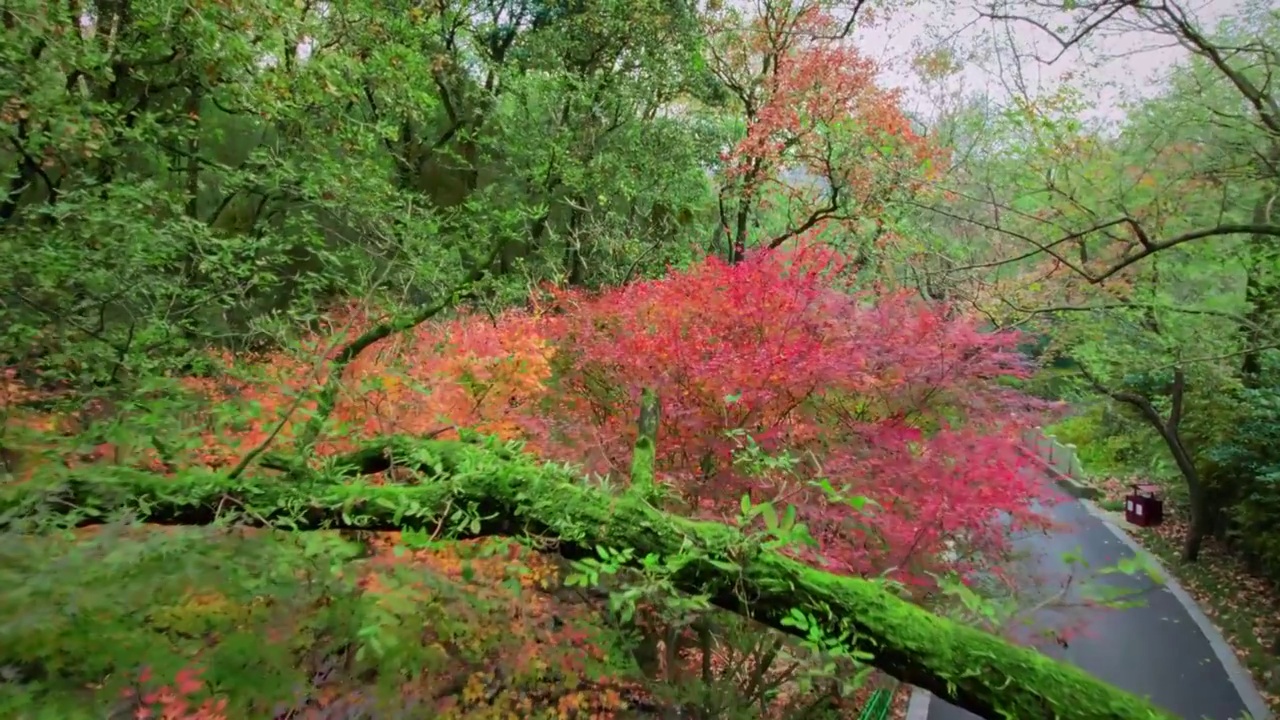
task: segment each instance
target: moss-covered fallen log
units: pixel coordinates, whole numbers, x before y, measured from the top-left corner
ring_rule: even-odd
[[[0,528],[13,529],[23,519],[55,512],[89,524],[123,511],[155,523],[205,524],[233,512],[252,522],[299,528],[399,529],[448,523],[454,509],[466,510],[461,534],[532,534],[558,540],[557,550],[570,558],[594,555],[595,547],[634,548],[637,558],[650,553],[688,560],[673,579],[681,589],[709,595],[714,603],[792,634],[798,631],[782,622],[796,609],[815,617],[833,637],[849,632],[853,649],[872,655],[871,665],[986,718],[1089,720],[1171,718],[1146,701],[1030,649],[934,615],[893,595],[872,582],[825,573],[782,555],[753,547],[735,527],[674,516],[656,509],[643,496],[607,492],[568,469],[547,464],[495,444],[392,438],[319,471],[296,469],[281,478],[234,478],[212,472],[190,470],[175,479],[118,469],[49,486],[13,485],[0,494]],[[415,484],[373,484],[365,474],[386,469],[393,464],[417,470]]]

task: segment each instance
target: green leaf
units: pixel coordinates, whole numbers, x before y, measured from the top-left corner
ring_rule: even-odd
[[[772,503],[765,503],[760,507],[764,520],[766,526],[769,530],[774,531],[778,529],[778,517]]]
[[[793,627],[803,631],[810,627],[810,622],[808,617],[802,610],[792,607],[788,614],[781,619],[780,624],[789,627]]]
[[[869,504],[876,505],[875,502],[864,496],[850,496],[845,502],[856,511],[861,511]]]

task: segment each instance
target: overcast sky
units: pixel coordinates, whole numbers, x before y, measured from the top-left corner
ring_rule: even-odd
[[[1056,42],[1026,23],[997,24],[979,18],[971,1],[923,0],[914,8],[897,13],[885,26],[863,31],[857,41],[864,50],[881,61],[885,84],[907,88],[913,109],[927,111],[932,103],[919,93],[909,91],[917,84],[910,71],[910,59],[922,49],[939,46],[938,38],[969,48],[991,48],[991,32],[1012,33],[1014,40],[1024,51],[1035,49],[1046,58],[1057,54]],[[1023,65],[1027,82],[1045,89],[1059,83],[1064,72],[1073,72],[1095,107],[1093,114],[1097,119],[1118,120],[1123,116],[1120,100],[1157,86],[1167,69],[1188,55],[1184,49],[1170,45],[1169,39],[1150,32],[1126,31],[1098,37],[1091,51],[1067,53],[1052,66],[1043,66],[1028,59]],[[994,60],[988,59],[980,64],[970,63],[958,79],[967,92],[1007,98]],[[1203,25],[1210,26],[1239,7],[1243,0],[1185,0],[1180,4],[1193,12]],[[1093,68],[1090,59],[1112,58]]]

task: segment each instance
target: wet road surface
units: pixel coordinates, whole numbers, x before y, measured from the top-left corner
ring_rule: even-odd
[[[1172,592],[1145,574],[1097,576],[1095,572],[1074,567],[1076,578],[1068,587],[1066,603],[1080,596],[1076,589],[1081,575],[1089,575],[1088,582],[1110,584],[1140,592],[1141,606],[1129,608],[1052,607],[1034,614],[1033,629],[1083,627],[1079,633],[1069,634],[1067,647],[1042,636],[1027,639],[1044,653],[1073,664],[1121,688],[1148,697],[1157,704],[1187,720],[1232,720],[1245,717],[1246,705],[1213,650],[1208,639]],[[1051,510],[1054,519],[1065,524],[1062,530],[1046,534],[1038,531],[1015,539],[1015,546],[1027,555],[1019,564],[1019,577],[1026,577],[1027,594],[1049,597],[1062,592],[1064,581],[1073,571],[1062,555],[1075,552],[1092,568],[1114,567],[1119,560],[1133,557],[1134,552],[1099,519],[1078,502],[1066,497]],[[970,720],[978,717],[934,697],[929,704],[927,720]],[[1022,606],[1034,607],[1034,598]]]

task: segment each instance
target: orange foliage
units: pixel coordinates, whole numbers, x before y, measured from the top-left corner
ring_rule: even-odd
[[[417,608],[425,608],[422,645],[435,651],[440,662],[404,690],[411,697],[429,699],[433,716],[455,720],[466,718],[609,718],[626,706],[621,690],[639,693],[622,678],[609,676],[603,665],[608,659],[589,606],[560,599],[554,594],[561,586],[559,566],[551,560],[516,543],[499,539],[465,541],[395,554],[400,533],[378,533],[369,543],[374,555],[359,581],[367,593],[407,592]],[[426,581],[413,582],[407,589],[389,582],[392,570],[410,570],[410,577],[435,577],[464,588],[472,599],[464,603],[432,589]],[[450,618],[447,623],[432,625],[432,606]]]
[[[335,354],[377,320],[350,307],[332,312],[327,323],[292,352],[235,357],[229,352],[215,353],[212,358],[225,371],[213,376],[177,378],[178,384],[193,395],[187,411],[163,419],[197,439],[195,450],[179,451],[162,461],[155,446],[126,447],[105,441],[87,451],[74,444],[95,418],[110,418],[112,409],[95,400],[76,416],[30,409],[33,401],[50,398],[22,383],[13,367],[0,374],[1,469],[17,480],[28,479],[54,457],[67,467],[86,462],[125,464],[162,472],[193,464],[217,468],[231,466],[274,434],[274,449],[285,449],[316,409],[316,398],[332,367]],[[511,439],[520,433],[515,416],[540,397],[551,371],[552,348],[538,331],[535,314],[512,312],[493,320],[467,314],[446,322],[430,323],[374,344],[347,366],[330,425],[315,448],[320,456],[349,451],[362,440],[391,433],[450,436],[461,426]]]
[[[205,689],[204,681],[200,679],[201,668],[189,667],[179,670],[171,683],[154,684],[151,669],[144,667],[135,680],[139,688],[126,688],[121,695],[134,705],[132,717],[138,720],[228,720],[224,713],[227,703],[226,698],[210,698],[197,705],[193,705],[190,698]]]
[[[513,412],[538,398],[549,375],[553,351],[537,331],[535,315],[508,312],[492,322],[468,314],[446,322],[426,324],[374,344],[346,367],[338,399],[331,416],[332,429],[323,435],[315,450],[322,456],[348,451],[362,439],[397,433],[451,437],[460,426],[510,439],[519,433]],[[199,461],[217,467],[231,463],[276,432],[278,444],[286,445],[316,409],[315,396],[332,370],[332,356],[372,322],[367,316],[348,310],[333,315],[340,328],[314,334],[297,353],[275,353],[252,361],[249,373],[241,373],[239,378],[185,378],[187,386],[210,400],[257,407],[251,417],[237,418],[238,429],[231,433],[225,424],[212,424],[203,431],[204,453]],[[223,356],[224,366],[234,366],[233,358]]]

